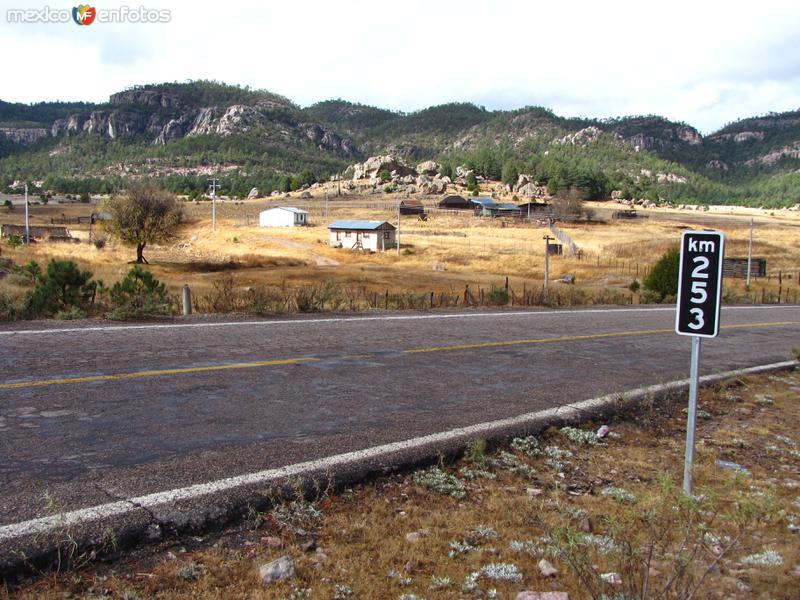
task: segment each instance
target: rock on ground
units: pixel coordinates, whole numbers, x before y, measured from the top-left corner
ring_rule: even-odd
[[[259,571],[260,577],[263,583],[267,584],[276,581],[295,577],[295,569],[293,559],[289,556],[283,556],[283,557],[260,566]]]

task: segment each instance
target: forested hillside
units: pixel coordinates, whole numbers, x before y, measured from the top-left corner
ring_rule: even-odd
[[[551,192],[576,188],[588,199],[615,196],[679,203],[729,203],[784,207],[800,202],[800,111],[754,117],[735,122],[706,137],[686,123],[676,123],[654,115],[632,116],[605,120],[564,118],[543,107],[527,107],[512,111],[492,111],[467,103],[452,103],[405,114],[335,99],[302,108],[283,97],[266,91],[208,81],[139,85],[112,95],[107,103],[41,103],[28,105],[0,102],[0,187],[10,191],[22,182],[41,182],[39,192],[106,193],[121,189],[129,179],[148,175],[174,191],[197,196],[204,192],[208,176],[221,177],[224,194],[242,195],[257,186],[262,194],[277,190],[289,190],[342,173],[348,165],[372,155],[392,153],[412,161],[438,160],[446,174],[462,164],[487,178],[512,183],[520,173],[530,174]]]

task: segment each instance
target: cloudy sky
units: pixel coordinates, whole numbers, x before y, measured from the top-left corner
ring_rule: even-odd
[[[706,134],[737,118],[800,108],[800,11],[796,1],[722,2],[701,0],[664,2],[492,0],[371,2],[356,0],[227,1],[207,5],[196,1],[135,0],[127,6],[170,10],[168,24],[55,23],[51,24],[8,23],[9,9],[72,9],[72,3],[0,1],[0,54],[3,58],[0,99],[7,101],[74,100],[104,101],[112,93],[136,84],[204,78],[268,89],[304,105],[336,97],[406,112],[451,101],[471,101],[494,110],[541,104],[562,115],[600,117],[653,113],[692,124]],[[99,10],[122,7],[122,3],[91,4]]]

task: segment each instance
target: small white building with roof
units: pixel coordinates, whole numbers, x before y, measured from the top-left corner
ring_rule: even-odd
[[[309,214],[307,211],[293,207],[276,207],[259,212],[259,226],[264,227],[285,227],[304,226],[309,225]]]
[[[330,245],[334,247],[373,251],[381,251],[390,249],[395,246],[395,226],[385,221],[341,220],[333,223],[328,226],[330,233]]]

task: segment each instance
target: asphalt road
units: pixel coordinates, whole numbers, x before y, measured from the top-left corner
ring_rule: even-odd
[[[304,461],[514,415],[641,386],[684,378],[688,375],[690,340],[673,333],[674,307],[563,310],[398,314],[230,322],[203,321],[142,327],[89,323],[35,323],[0,330],[0,527],[49,514],[45,495],[69,510]],[[800,346],[800,307],[734,307],[723,309],[721,336],[703,343],[702,373],[712,373],[789,359],[791,346]]]

